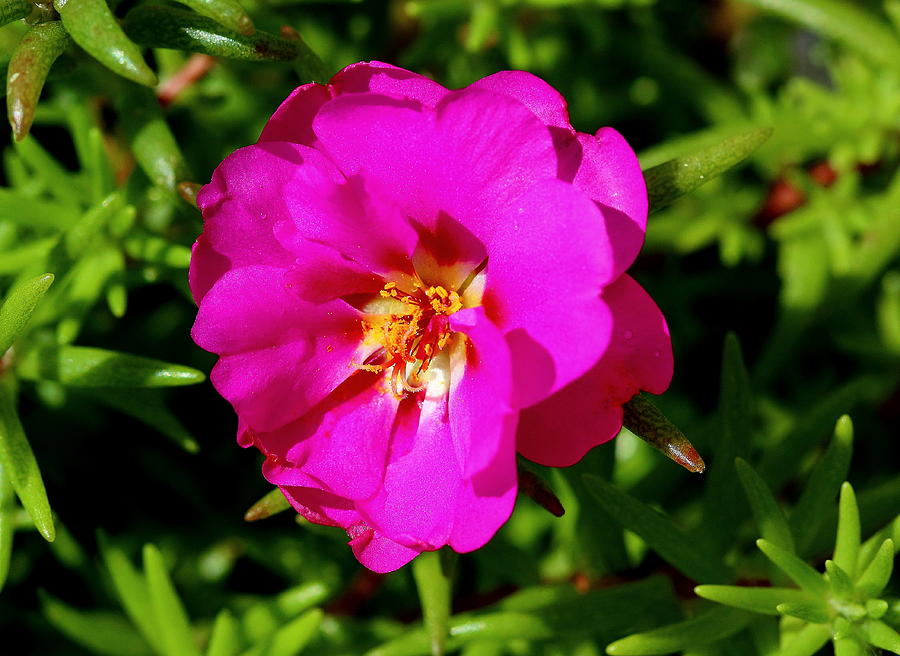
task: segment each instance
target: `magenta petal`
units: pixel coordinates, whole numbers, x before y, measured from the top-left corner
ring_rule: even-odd
[[[404,214],[378,193],[378,189],[363,175],[355,175],[337,184],[314,190],[299,185],[285,191],[285,202],[291,211],[291,218],[276,223],[275,235],[281,245],[297,255],[302,262],[311,256],[309,242],[330,246],[346,258],[360,265],[357,269],[383,273],[409,269],[409,258],[418,240],[418,236]]]
[[[614,271],[616,278],[632,264],[643,243],[647,224],[648,204],[646,186],[637,157],[629,145],[617,131],[607,127],[599,130],[595,136],[579,133],[576,139],[568,140],[560,151],[560,169],[570,173],[562,176],[604,207],[610,239],[614,250]]]
[[[536,115],[545,125],[561,128],[572,131],[570,123],[566,101],[559,92],[542,79],[530,73],[523,71],[502,71],[478,80],[468,87],[485,90],[506,95],[522,103]]]
[[[377,492],[382,483],[395,420],[400,402],[381,383],[381,376],[360,371],[337,389],[324,401],[298,420],[271,433],[258,433],[257,445],[272,458],[266,461],[263,472],[268,481],[278,485],[302,485],[310,477],[331,493],[347,499],[366,499]]]
[[[348,533],[351,537],[349,544],[358,561],[366,567],[377,573],[388,573],[398,569],[420,554],[422,550],[409,547],[389,539],[362,523],[348,528]]]
[[[604,291],[603,298],[613,313],[612,339],[603,357],[588,373],[544,401],[522,411],[517,434],[517,449],[526,458],[547,466],[569,466],[580,460],[589,449],[610,439],[618,433],[622,424],[622,405],[641,390],[659,394],[667,388],[672,376],[673,362],[670,338],[664,318],[652,299],[633,279],[625,275]]]
[[[287,285],[298,295],[305,300],[318,303],[349,295],[366,293],[377,294],[384,284],[384,280],[357,263],[349,260],[331,247],[311,242],[297,248],[304,252],[286,275]]]
[[[268,121],[259,138],[258,142],[283,141],[312,146],[316,138],[312,129],[312,121],[322,104],[331,99],[332,95],[331,90],[327,86],[314,83],[309,83],[296,88],[281,104]]]
[[[245,147],[234,152],[217,167],[209,184],[203,187],[198,195],[198,205],[204,216],[204,232],[197,240],[190,268],[190,283],[195,300],[199,303],[215,281],[228,269],[251,265],[290,266],[296,257],[281,246],[274,236],[275,224],[291,217],[292,211],[285,202],[285,189],[297,189],[296,193],[316,194],[342,181],[342,177],[320,153],[302,146],[283,143],[270,143]]]
[[[368,92],[416,100],[424,106],[434,107],[448,92],[446,88],[436,82],[416,73],[379,61],[355,63],[338,72],[330,82],[335,96],[344,94]]]
[[[314,123],[314,129],[320,141],[342,171],[350,175],[362,170],[380,191],[407,215],[420,222],[429,222],[443,212],[458,220],[468,217],[472,220],[497,213],[537,180],[555,176],[556,157],[549,132],[529,110],[516,101],[478,90],[450,92],[438,105],[435,113],[428,109],[371,94],[359,94],[340,97],[322,107]]]
[[[247,425],[258,431],[272,430],[300,416],[329,393],[352,373],[351,362],[366,355],[362,350],[362,327],[359,313],[342,301],[315,304],[304,301],[290,293],[285,284],[283,271],[273,267],[245,267],[226,273],[203,299],[191,334],[199,346],[222,355],[211,375],[211,380],[221,394],[230,401]]]
[[[505,333],[512,357],[513,406],[519,408],[536,403],[585,373],[602,355],[610,339],[611,318],[608,308],[598,297],[602,286],[609,281],[611,248],[605,230],[603,215],[594,203],[571,185],[558,180],[548,180],[536,185],[503,214],[472,229],[485,231],[484,241],[488,250],[487,283],[484,301],[489,316]]]

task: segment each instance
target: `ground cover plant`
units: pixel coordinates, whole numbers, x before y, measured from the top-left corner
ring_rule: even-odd
[[[3,147],[0,232],[0,652],[19,654],[205,654],[536,655],[653,654],[810,656],[900,653],[900,589],[892,573],[900,533],[900,168],[900,3],[895,0],[725,0],[670,3],[647,0],[330,0],[59,1],[2,0],[0,46],[11,132]],[[666,317],[674,359],[672,382],[624,403],[624,429],[573,464],[541,442],[506,451],[510,516],[454,499],[466,530],[410,550],[402,530],[390,535],[406,550],[398,560],[355,558],[340,527],[324,526],[303,496],[288,501],[259,471],[265,457],[236,445],[236,413],[207,380],[217,358],[191,342],[198,297],[191,246],[211,220],[212,190],[200,191],[226,156],[257,141],[274,110],[298,85],[327,81],[349,64],[383,60],[453,90],[508,69],[537,75],[566,98],[571,125],[586,134],[611,125],[636,152],[650,198],[645,242],[628,271]],[[468,285],[484,270],[473,254],[472,279],[445,299],[437,288],[405,288],[405,311],[465,333]],[[572,247],[510,268],[568,275],[598,251],[561,213],[542,241],[570,234]],[[394,359],[358,362],[389,381],[398,400],[417,392],[418,374],[400,376],[396,358],[420,346],[404,339],[382,342]],[[539,312],[563,336],[593,311],[559,285]],[[235,404],[241,418],[258,428],[282,408],[271,402],[263,413]],[[477,381],[500,396],[505,384],[493,366]],[[379,277],[375,294],[404,290],[392,278]],[[504,117],[538,120],[510,100]],[[454,339],[438,330],[428,344],[439,352]],[[313,146],[348,167],[325,137]],[[590,285],[612,285],[621,271],[607,280],[597,264]],[[420,162],[402,173],[406,181],[428,168]],[[434,475],[408,478],[427,492]],[[474,136],[458,157],[483,146]],[[578,407],[561,405],[559,423]]]

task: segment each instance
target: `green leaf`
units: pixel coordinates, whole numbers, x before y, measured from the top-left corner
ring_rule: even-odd
[[[718,415],[720,431],[713,443],[711,457],[713,465],[710,469],[704,494],[704,525],[710,537],[723,552],[732,541],[734,533],[740,523],[746,505],[734,465],[736,457],[747,453],[752,441],[752,427],[754,419],[754,406],[750,381],[737,336],[729,332],[724,342],[723,350]]]
[[[755,587],[716,585],[698,585],[694,590],[697,595],[708,600],[733,607],[769,615],[779,615],[777,608],[778,604],[807,602],[816,599],[807,592],[793,588],[769,587]]]
[[[18,337],[22,334],[38,303],[54,281],[54,274],[46,273],[15,286],[10,290],[0,308],[0,359]]]
[[[844,44],[875,62],[900,69],[900,43],[888,26],[861,8],[843,0],[793,0],[786,2],[779,0],[745,0],[743,1],[795,22]]]
[[[160,266],[183,269],[187,269],[190,264],[191,252],[189,248],[152,235],[140,235],[126,238],[123,243],[124,250],[131,257],[140,261]]]
[[[192,178],[183,154],[164,116],[154,93],[148,89],[130,87],[118,96],[118,113],[128,141],[138,163],[147,176],[155,185],[174,193],[178,183]]]
[[[91,347],[65,345],[41,347],[30,351],[20,363],[19,371],[23,378],[34,380],[54,380],[71,387],[100,387],[155,388],[195,384],[203,381],[205,377],[203,373],[193,368],[135,355]]]
[[[695,473],[702,473],[705,468],[705,463],[691,443],[676,426],[665,417],[649,400],[644,394],[639,394],[623,405],[623,425],[640,438],[689,471]]]
[[[265,32],[257,31],[251,35],[244,35],[226,28],[211,19],[192,12],[174,8],[145,4],[133,8],[126,17],[125,31],[135,41],[143,45],[156,48],[167,48],[197,52],[220,57],[257,61],[274,60],[293,60],[301,53],[301,42],[286,40]]]
[[[132,417],[155,429],[171,440],[188,453],[198,453],[200,448],[195,438],[172,411],[166,406],[162,389],[112,388],[98,388],[83,388],[83,393],[88,394],[91,398]]]
[[[866,650],[863,644],[854,637],[846,637],[842,638],[835,638],[833,641],[835,656],[866,656]]]
[[[849,416],[843,415],[838,420],[835,426],[833,438],[827,450],[812,472],[805,488],[791,515],[791,524],[792,532],[797,541],[797,552],[802,555],[809,555],[808,548],[819,529],[826,523],[841,485],[845,479],[851,461],[853,446],[853,425]]]
[[[218,613],[214,622],[205,656],[237,656],[240,650],[241,644],[237,623],[232,614],[228,609],[224,609]]]
[[[76,43],[100,62],[115,73],[140,84],[151,87],[157,83],[156,75],[146,64],[141,55],[140,48],[127,37],[109,8],[105,0],[54,0],[54,7],[60,15],[63,25]]]
[[[446,649],[452,593],[452,566],[444,567],[440,552],[424,552],[413,560],[412,567],[422,609],[424,624],[430,640],[432,656],[443,656]]]
[[[817,597],[823,597],[829,593],[828,585],[819,573],[806,563],[791,553],[761,538],[756,543],[760,550],[778,567],[783,571],[796,583],[802,588]]]
[[[50,230],[55,231],[66,228],[75,223],[80,216],[80,212],[76,209],[64,204],[44,199],[27,196],[20,192],[7,189],[0,189],[0,214],[5,219],[10,220],[24,227],[39,230]]]
[[[793,539],[785,517],[768,487],[751,466],[741,458],[737,458],[735,464],[740,481],[743,486],[761,534],[766,540],[792,553],[795,551]]]
[[[29,15],[34,7],[32,3],[27,0],[3,0],[0,3],[0,27],[14,21],[25,18]]]
[[[135,569],[121,550],[112,546],[101,533],[98,540],[100,551],[116,592],[129,618],[157,654],[165,654],[159,627],[150,598],[148,585],[143,575]]]
[[[13,488],[38,530],[45,539],[52,542],[55,537],[55,532],[52,513],[38,466],[19,419],[16,409],[17,392],[15,382],[11,375],[0,375],[0,465],[9,475]]]
[[[642,633],[631,635],[616,641],[606,647],[606,653],[612,656],[639,656],[659,654],[667,654],[716,641],[733,635],[748,625],[753,618],[752,614],[737,609],[716,607],[688,620]]]
[[[290,504],[280,489],[276,487],[258,500],[247,510],[244,516],[244,520],[248,522],[256,521],[267,518],[290,508]]]
[[[828,622],[830,618],[827,607],[822,600],[813,600],[809,601],[792,603],[783,603],[778,605],[777,609],[780,614],[795,617],[807,622],[815,624],[823,624]]]
[[[874,534],[861,545],[860,552],[859,561],[857,565],[857,571],[863,572],[870,564],[886,539],[892,539],[896,550],[898,544],[900,544],[900,514],[896,518]]]
[[[180,0],[181,3],[186,5],[198,13],[211,18],[226,27],[245,35],[250,35],[254,33],[255,29],[251,19],[241,5],[235,0]]]
[[[324,614],[321,609],[316,608],[308,611],[301,616],[294,619],[276,631],[266,652],[266,656],[293,656],[301,651],[316,636]]]
[[[43,612],[49,622],[70,639],[94,653],[111,656],[150,656],[152,652],[147,644],[122,615],[117,613],[99,612],[87,612],[74,609],[48,595],[41,595]]]
[[[143,552],[145,572],[151,605],[160,631],[162,645],[167,656],[199,656],[199,652],[194,641],[187,615],[170,579],[161,554],[153,544],[146,544]]]
[[[790,640],[775,656],[812,656],[817,653],[822,646],[828,641],[831,636],[831,629],[829,625],[815,624],[808,624],[794,636]]]
[[[62,25],[57,20],[33,25],[22,39],[13,53],[7,69],[7,84],[6,89],[8,118],[16,140],[21,141],[30,130],[41,92],[48,73],[54,62],[70,43],[69,37]]]
[[[848,575],[852,580],[856,575],[856,567],[860,545],[860,526],[859,511],[852,485],[844,481],[841,487],[837,533],[833,559]]]
[[[854,594],[854,588],[852,580],[844,570],[832,560],[826,560],[825,564],[827,576],[829,582],[835,595],[839,597],[848,598]]]
[[[892,572],[895,553],[895,546],[893,540],[886,538],[867,568],[863,570],[856,582],[857,589],[864,595],[868,597],[876,597],[883,591],[889,581]]]
[[[773,130],[767,127],[755,129],[727,139],[713,146],[704,149],[694,154],[670,160],[646,170],[644,174],[647,185],[651,212],[657,211],[669,205],[679,197],[692,191],[745,159],[771,136]]]
[[[9,475],[0,463],[0,592],[6,581],[9,571],[15,528],[15,514],[14,491]]]
[[[900,654],[900,634],[888,625],[878,620],[866,620],[862,626],[862,632],[868,642],[874,646],[891,652],[895,654]]]
[[[60,203],[79,211],[84,200],[81,187],[76,180],[33,136],[29,135],[19,141],[14,142],[16,152],[24,163],[30,168],[33,179],[40,181],[44,189],[49,195]]]
[[[699,582],[714,582],[726,580],[729,573],[714,552],[686,535],[667,517],[634,498],[610,483],[590,474],[584,476],[585,484],[604,510],[624,527],[636,533],[665,560],[687,576]]]

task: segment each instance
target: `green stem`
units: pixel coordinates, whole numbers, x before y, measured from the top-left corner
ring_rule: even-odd
[[[412,562],[413,573],[420,599],[423,615],[423,619],[429,638],[432,656],[441,656],[445,654],[446,644],[449,633],[449,623],[452,587],[452,571],[456,554],[447,550],[445,555],[437,551],[423,553]]]

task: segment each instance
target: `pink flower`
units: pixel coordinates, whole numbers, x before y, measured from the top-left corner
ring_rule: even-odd
[[[423,551],[448,546],[465,553],[485,544],[510,515],[517,492],[515,453],[551,466],[569,466],[622,428],[622,405],[641,389],[660,394],[668,385],[673,367],[667,324],[653,301],[625,271],[641,248],[648,214],[646,189],[635,154],[616,131],[605,127],[594,136],[573,131],[563,97],[543,81],[525,72],[500,72],[457,91],[385,63],[349,65],[327,84],[299,86],[272,115],[257,144],[236,151],[219,166],[198,197],[206,225],[195,246],[189,281],[200,308],[192,336],[201,347],[221,356],[210,379],[239,415],[238,442],[258,447],[267,457],[262,472],[310,522],[343,527],[358,560],[375,571],[393,571]]]

